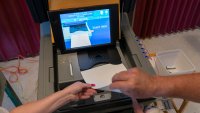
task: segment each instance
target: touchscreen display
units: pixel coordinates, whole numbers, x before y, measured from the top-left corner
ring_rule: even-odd
[[[62,31],[64,39],[65,46],[66,50],[74,48],[81,48],[85,47],[102,45],[111,43],[110,16],[110,10],[108,9],[102,9],[100,10],[94,10],[78,12],[68,13],[64,14],[60,14],[60,19]]]

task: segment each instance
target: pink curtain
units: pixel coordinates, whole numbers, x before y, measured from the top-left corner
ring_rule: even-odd
[[[196,26],[200,26],[200,0],[137,0],[136,2],[134,20],[133,25],[133,29],[137,36],[141,38],[145,38],[150,37],[154,35],[156,35],[174,32],[195,28]]]
[[[0,60],[7,60],[12,59],[18,56],[19,55],[27,56],[38,55],[39,51],[39,37],[40,39],[39,30],[39,24],[36,24],[33,20],[28,8],[25,0],[0,0]]]

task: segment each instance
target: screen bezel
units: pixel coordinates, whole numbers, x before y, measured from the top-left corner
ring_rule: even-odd
[[[61,53],[66,53],[71,52],[84,50],[89,49],[95,49],[108,46],[114,46],[116,43],[116,39],[120,38],[119,37],[119,13],[118,4],[111,4],[109,5],[94,6],[88,7],[76,8],[63,10],[49,11],[48,14],[51,25],[52,30],[56,46],[60,49]],[[87,46],[75,48],[71,48],[67,49],[65,46],[65,44],[62,29],[61,25],[60,14],[70,13],[79,12],[89,11],[96,10],[100,10],[103,9],[109,9],[110,11],[110,31],[111,43],[98,45],[91,46]]]

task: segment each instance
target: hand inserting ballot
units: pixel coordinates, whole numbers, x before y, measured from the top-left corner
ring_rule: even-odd
[[[127,71],[123,71],[114,75],[112,79],[112,84],[110,86],[111,89],[118,89],[123,93],[131,97],[134,110],[134,113],[143,113],[143,109],[141,107],[138,103],[136,99],[137,98],[146,98],[151,96],[151,94],[148,90],[148,88],[151,88],[151,85],[150,85],[152,81],[151,76],[139,70],[140,69],[132,68],[134,69],[130,69]]]
[[[131,68],[133,69],[128,69],[130,70],[120,72],[114,75],[112,79],[112,84],[110,86],[111,89],[118,89],[122,91],[125,94],[131,97],[136,98],[147,98],[153,96],[153,94],[152,89],[154,88],[153,84],[154,76],[150,76],[150,75],[144,72],[137,68]]]

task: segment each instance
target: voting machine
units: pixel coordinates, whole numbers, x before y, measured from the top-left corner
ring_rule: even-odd
[[[137,67],[149,73],[154,74],[153,69],[140,46],[129,24],[129,20],[127,15],[125,14],[120,15],[119,10],[119,4],[114,2],[112,3],[102,4],[98,4],[90,6],[86,6],[73,8],[62,9],[49,11],[49,17],[51,26],[52,34],[50,35],[50,31],[43,31],[42,37],[45,38],[40,40],[49,40],[41,42],[46,49],[41,50],[42,56],[43,54],[42,61],[44,62],[39,64],[44,68],[48,68],[46,72],[50,75],[43,75],[39,80],[39,90],[38,94],[39,98],[46,96],[56,91],[62,90],[64,88],[77,81],[86,82],[83,76],[83,72],[109,64],[114,65],[123,65],[127,69],[134,67]],[[132,108],[131,103],[131,99],[125,95],[119,92],[112,91],[99,88],[96,95],[88,99],[66,104],[56,111],[58,113],[80,113],[84,112],[91,113],[96,112],[94,113],[114,112],[121,111]],[[147,99],[137,100],[140,102],[145,102],[153,99],[151,98]],[[55,43],[52,44],[50,38],[53,35]],[[40,69],[38,73],[45,74],[45,70]],[[43,28],[50,27],[48,22],[46,25],[40,27]],[[48,60],[52,63],[47,64],[47,61],[43,61],[44,60]],[[49,58],[45,59],[49,54]],[[45,81],[46,78],[49,81]],[[50,51],[47,53],[48,49]]]

